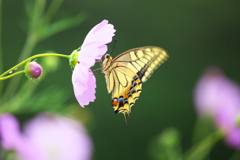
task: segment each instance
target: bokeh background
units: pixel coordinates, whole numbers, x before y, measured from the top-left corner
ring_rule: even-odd
[[[64,15],[72,16],[84,10],[88,18],[80,25],[55,35],[39,43],[32,54],[38,54],[49,50],[64,54],[68,54],[80,46],[89,30],[95,25],[105,19],[115,26],[116,32],[114,39],[118,40],[112,55],[116,55],[131,48],[150,45],[159,46],[168,51],[170,57],[153,75],[143,86],[141,96],[132,109],[132,125],[126,130],[123,115],[115,115],[111,106],[111,95],[107,93],[104,74],[97,74],[97,88],[96,101],[85,108],[77,107],[75,111],[81,116],[85,117],[86,125],[94,144],[94,154],[93,159],[99,160],[106,159],[120,160],[125,159],[150,159],[149,152],[149,145],[151,140],[168,127],[174,127],[178,129],[181,135],[182,151],[187,150],[191,145],[193,128],[197,118],[193,101],[194,86],[204,70],[211,65],[220,67],[228,77],[240,84],[240,56],[239,52],[240,42],[240,2],[235,0],[230,1],[224,0],[201,1],[157,0],[120,0],[71,0],[64,3],[56,17],[60,18]],[[23,47],[26,35],[23,25],[25,13],[22,0],[4,0],[3,5],[2,38],[4,66],[4,71],[17,63],[18,56]],[[37,88],[32,96],[49,87],[56,87],[64,90],[64,94],[67,98],[66,106],[74,103],[78,105],[73,93],[71,78],[72,72],[66,59],[60,59],[59,65],[56,71],[48,75]],[[211,159],[225,159],[235,152],[227,147],[221,140],[211,152]],[[8,85],[8,80],[4,82],[4,86]],[[44,106],[48,104],[36,104]],[[112,48],[113,44],[108,47]]]

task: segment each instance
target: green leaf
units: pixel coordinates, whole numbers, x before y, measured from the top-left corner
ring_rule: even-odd
[[[62,20],[57,21],[51,24],[47,27],[44,27],[43,31],[42,29],[40,36],[41,34],[41,39],[44,39],[51,36],[55,34],[63,31],[76,26],[80,24],[85,20],[86,20],[87,16],[88,15],[84,12],[82,12],[78,14],[73,17],[64,19]]]
[[[60,113],[64,111],[64,107],[66,103],[66,102],[69,98],[69,95],[64,93],[66,92],[63,90],[65,89],[59,88],[56,86],[51,86],[46,88],[40,92],[38,92],[35,96],[31,96],[24,104],[25,105],[21,107],[20,113],[23,112],[25,113],[26,112],[33,114],[33,113],[42,112],[51,112]]]

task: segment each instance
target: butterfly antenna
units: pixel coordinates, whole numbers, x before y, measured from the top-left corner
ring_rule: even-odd
[[[117,40],[114,40],[113,45],[113,46],[110,53],[109,54],[111,55],[113,53]]]

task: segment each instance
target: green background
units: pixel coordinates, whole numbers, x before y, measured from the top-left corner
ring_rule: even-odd
[[[146,1],[142,0],[70,0],[65,2],[60,11],[59,18],[63,12],[69,15],[74,15],[81,11],[85,11],[88,15],[88,19],[80,25],[69,30],[62,32],[47,39],[38,44],[33,54],[37,54],[50,50],[69,55],[72,51],[80,46],[89,30],[95,25],[105,19],[115,26],[116,32],[114,40],[118,40],[112,54],[113,57],[122,52],[132,48],[150,45],[159,46],[168,51],[170,57],[153,75],[147,82],[143,84],[143,91],[140,98],[132,108],[132,125],[126,130],[123,115],[115,115],[111,106],[111,95],[107,93],[104,74],[100,74],[96,75],[97,81],[97,88],[96,101],[85,108],[91,116],[88,128],[94,144],[94,159],[98,160],[103,159],[113,159],[117,160],[128,159],[149,159],[148,149],[150,141],[165,129],[169,127],[175,127],[180,130],[181,138],[181,142],[184,151],[191,146],[191,136],[197,117],[194,107],[193,96],[194,88],[197,81],[205,69],[210,66],[217,66],[221,68],[227,76],[237,82],[240,82],[240,57],[239,53],[240,45],[240,1],[235,0],[203,0],[199,1],[181,0],[150,0]],[[3,3],[3,30],[2,36],[4,67],[5,70],[15,65],[25,40],[25,33],[21,26],[24,15],[23,3],[19,0],[5,0]],[[44,88],[53,85],[64,89],[66,96],[70,97],[69,104],[74,102],[77,103],[72,90],[71,75],[71,70],[66,59],[61,59],[59,68],[53,73],[48,75],[35,92],[41,91]],[[211,153],[211,159],[226,159],[233,151],[225,146],[224,142],[220,141]],[[79,107],[80,114],[83,109]],[[110,44],[109,49],[114,45]],[[3,83],[7,84],[8,80]]]

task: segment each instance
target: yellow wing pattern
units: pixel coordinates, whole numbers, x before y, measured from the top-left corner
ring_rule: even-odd
[[[139,48],[135,48],[127,51],[115,57],[112,61],[115,63],[117,62],[124,66],[125,66],[130,69],[138,75],[142,81],[143,82],[144,82],[150,77],[154,70],[156,70],[163,62],[167,60],[168,56],[167,52],[163,49],[158,47],[141,47]]]
[[[167,52],[161,48],[157,47],[148,46],[146,47],[141,47],[132,49],[122,53],[115,57],[114,59],[108,54],[105,55],[105,58],[102,64],[102,69],[105,74],[108,92],[112,92],[112,105],[114,109],[115,113],[123,113],[126,118],[131,112],[131,108],[135,103],[136,99],[138,99],[142,90],[142,83],[144,82],[152,75],[153,71],[157,69],[168,57]]]

